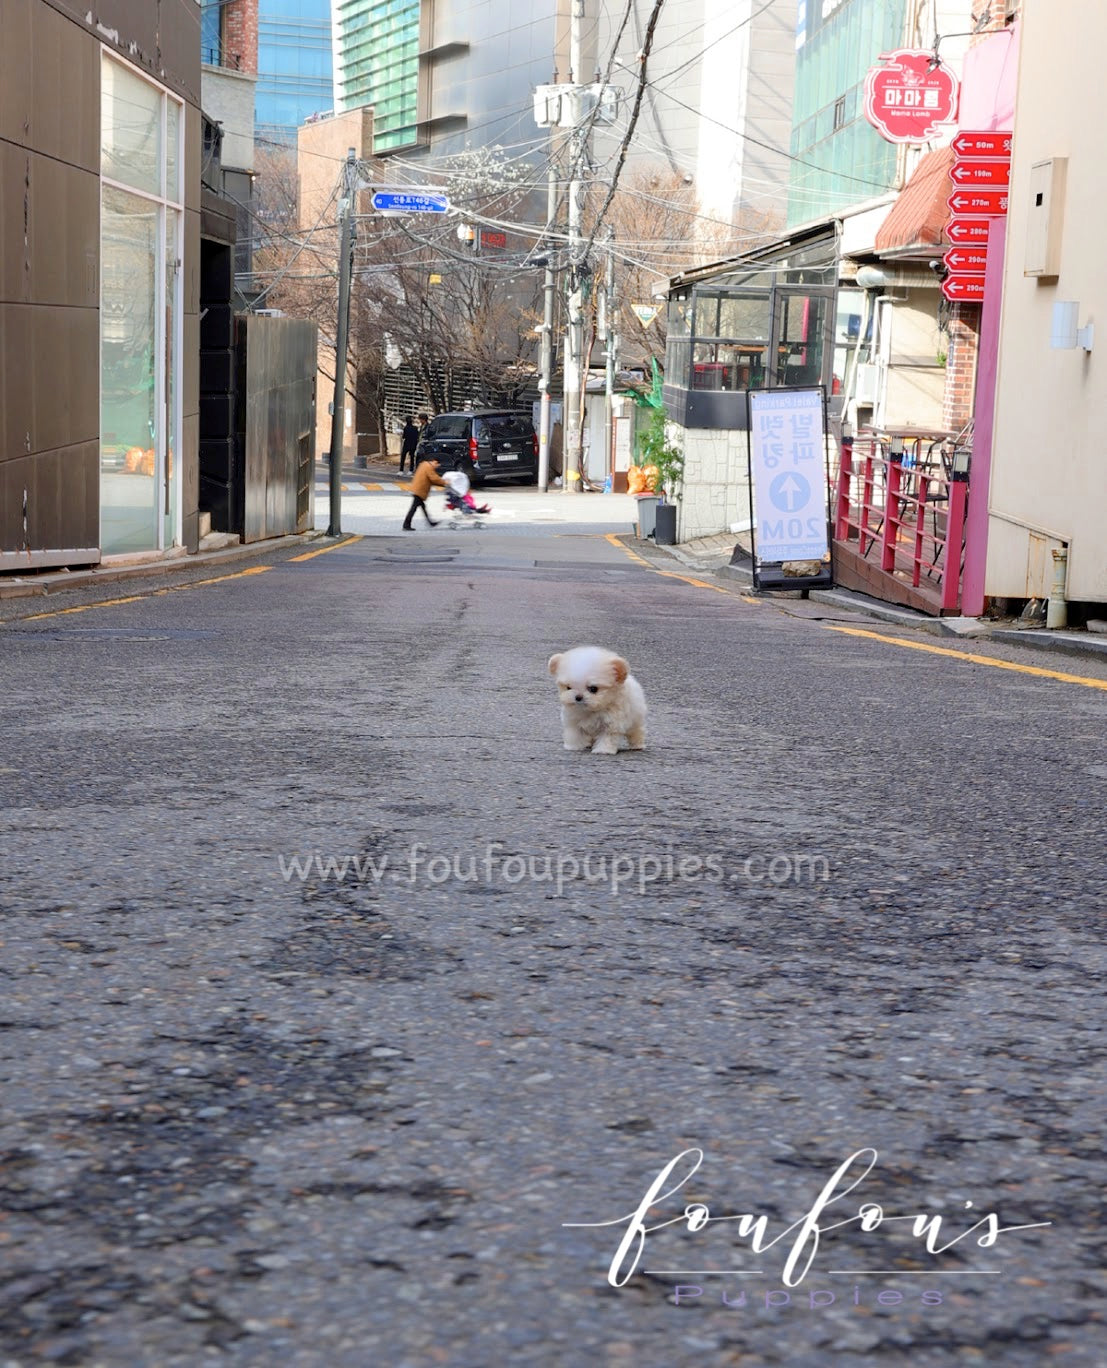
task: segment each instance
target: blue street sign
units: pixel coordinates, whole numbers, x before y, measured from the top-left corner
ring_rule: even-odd
[[[372,205],[375,211],[383,213],[421,213],[444,214],[449,210],[449,200],[445,193],[421,191],[378,190],[372,193]]]

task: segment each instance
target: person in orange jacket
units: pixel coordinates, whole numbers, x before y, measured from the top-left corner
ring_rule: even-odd
[[[445,487],[445,482],[438,473],[439,463],[436,458],[431,457],[420,462],[411,481],[412,502],[403,524],[403,530],[414,530],[412,523],[415,513],[421,510],[429,525],[437,527],[437,522],[430,517],[425,501],[432,487]]]

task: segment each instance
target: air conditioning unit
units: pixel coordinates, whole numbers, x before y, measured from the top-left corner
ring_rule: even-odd
[[[879,363],[863,363],[858,366],[855,387],[855,400],[858,405],[871,406],[876,404],[880,395],[881,373],[882,368]]]

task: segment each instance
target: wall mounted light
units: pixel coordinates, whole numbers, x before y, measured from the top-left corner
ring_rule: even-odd
[[[1093,349],[1094,339],[1094,325],[1090,322],[1082,328],[1078,326],[1079,322],[1080,306],[1076,301],[1055,301],[1052,310],[1052,321],[1050,343],[1052,349],[1073,349],[1079,346],[1089,353]]]

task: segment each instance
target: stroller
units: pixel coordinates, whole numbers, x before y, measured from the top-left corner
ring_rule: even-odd
[[[481,515],[491,512],[490,505],[485,504],[478,506],[470,491],[470,480],[463,471],[452,471],[444,474],[442,478],[446,486],[446,509],[449,516],[448,525],[452,531],[467,521],[475,528],[482,527]]]

